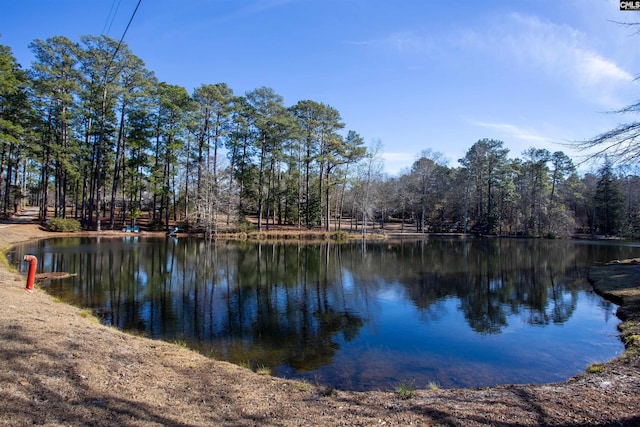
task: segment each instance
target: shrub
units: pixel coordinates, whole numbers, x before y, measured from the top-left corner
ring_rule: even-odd
[[[247,233],[256,230],[256,226],[250,222],[245,220],[243,220],[238,223],[236,227],[236,232],[243,233]]]
[[[402,383],[396,387],[396,392],[397,396],[401,399],[406,400],[413,398],[415,393],[415,386],[413,382],[409,382],[411,383]]]
[[[270,367],[262,365],[259,365],[256,369],[256,371],[255,372],[260,375],[268,376],[272,375],[272,370]]]
[[[100,323],[100,321],[93,313],[91,309],[81,309],[79,313],[81,317],[90,319],[92,321],[96,323]]]
[[[150,231],[162,231],[166,230],[167,227],[165,225],[162,221],[156,221],[150,221],[147,227]]]
[[[335,231],[331,237],[331,238],[339,242],[345,242],[349,240],[350,236],[348,232],[344,231]]]
[[[294,382],[294,387],[300,391],[304,392],[309,391],[312,389],[312,385],[306,381],[304,380],[301,380]]]
[[[335,390],[333,387],[328,386],[322,390],[321,395],[325,397],[329,397],[334,395],[336,391]]]
[[[604,365],[600,363],[595,363],[588,366],[586,371],[589,373],[595,374],[596,373],[600,373],[604,372]]]
[[[50,231],[57,232],[76,232],[81,230],[80,222],[74,219],[54,218],[49,221],[48,228]]]

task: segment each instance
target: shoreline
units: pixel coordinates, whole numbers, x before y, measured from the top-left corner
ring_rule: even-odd
[[[509,385],[471,389],[416,390],[411,398],[403,399],[393,392],[351,392],[332,390],[318,385],[261,375],[226,362],[212,360],[178,345],[135,336],[101,325],[84,310],[58,302],[39,288],[30,295],[24,291],[24,278],[9,270],[5,260],[0,267],[0,352],[4,362],[0,368],[0,425],[44,424],[49,425],[167,425],[184,426],[217,425],[239,426],[260,425],[288,426],[307,425],[516,425],[640,425],[640,337],[640,284],[638,268],[627,266],[597,266],[591,279],[595,291],[607,299],[617,299],[622,303],[617,314],[622,320],[621,337],[627,349],[624,355],[602,364],[600,372],[580,374],[562,383]],[[0,246],[4,254],[11,245],[31,239],[88,235],[95,236],[95,232],[71,233],[51,233],[43,231],[35,224],[15,224],[0,229]],[[103,235],[129,235],[121,232],[102,232]]]

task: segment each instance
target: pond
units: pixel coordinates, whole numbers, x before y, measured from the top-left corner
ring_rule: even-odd
[[[413,384],[420,389],[432,383],[444,388],[562,381],[582,371],[591,363],[607,361],[624,351],[617,334],[616,306],[595,295],[586,279],[588,267],[615,259],[636,257],[640,245],[602,242],[501,239],[450,239],[363,243],[211,243],[195,238],[147,238],[137,235],[118,238],[69,238],[44,240],[16,246],[8,256],[18,265],[26,253],[39,258],[38,272],[65,271],[78,276],[41,284],[50,293],[67,302],[92,309],[103,323],[154,338],[182,343],[206,355],[256,369],[270,369],[275,376],[305,380],[343,390],[390,390],[401,384]]]

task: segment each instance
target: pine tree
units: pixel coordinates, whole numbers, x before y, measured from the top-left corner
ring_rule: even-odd
[[[624,204],[624,200],[620,182],[614,175],[612,165],[607,159],[598,173],[599,177],[594,198],[596,226],[600,233],[607,235],[619,235],[621,231]]]

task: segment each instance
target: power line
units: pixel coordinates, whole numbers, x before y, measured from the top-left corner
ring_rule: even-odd
[[[133,12],[125,29],[121,37],[112,57],[111,62],[115,57],[115,56],[119,50],[126,34],[133,20],[140,5],[142,0],[138,0],[136,7]]]
[[[108,35],[110,31],[114,21],[119,9],[121,2],[121,0],[117,0],[117,6],[116,4],[116,0],[113,0],[111,8],[109,12],[109,14],[105,22],[102,33]]]
[[[106,29],[109,24],[108,24],[110,19],[112,18],[112,14],[114,9],[115,3],[116,0],[113,0],[110,10],[106,19],[103,27],[102,34],[104,34],[106,33]]]
[[[140,5],[142,0],[138,0],[138,2],[134,10],[124,31],[119,41],[117,46],[110,59],[105,70],[104,82],[106,82],[107,73],[117,54],[120,48],[128,30],[133,20]]]

